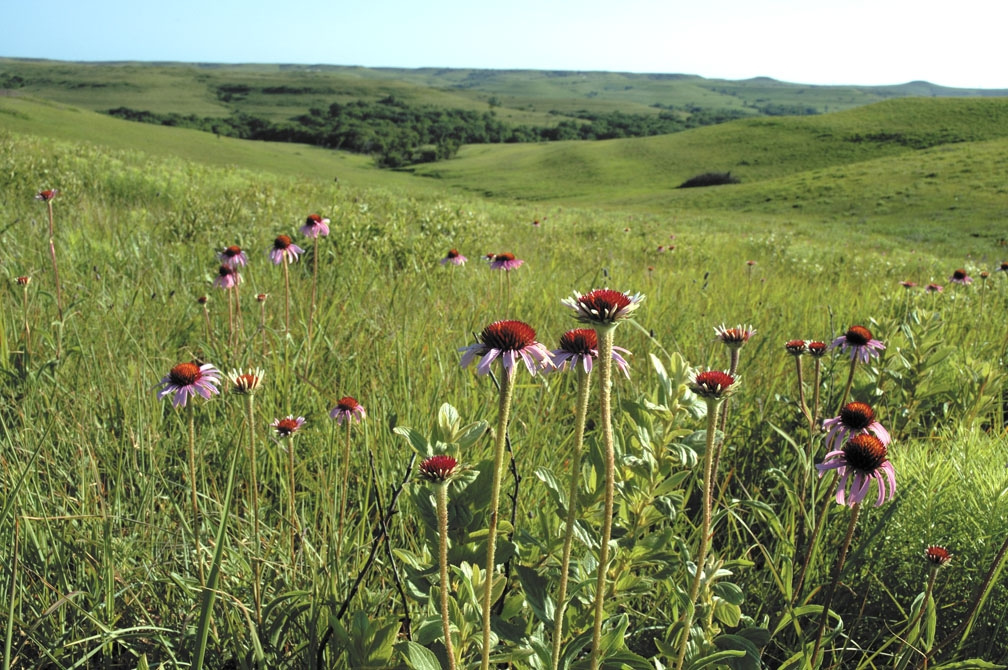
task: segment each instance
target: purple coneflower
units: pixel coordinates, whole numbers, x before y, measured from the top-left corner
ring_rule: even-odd
[[[734,349],[740,348],[746,344],[750,338],[756,331],[751,325],[739,325],[729,328],[723,324],[714,328],[719,339],[728,347]]]
[[[806,341],[799,339],[794,340],[790,340],[785,343],[785,348],[787,352],[793,356],[800,356],[807,352]]]
[[[213,282],[215,286],[225,289],[230,289],[238,285],[241,281],[241,277],[237,270],[230,266],[226,265],[220,265],[217,276]]]
[[[494,255],[490,263],[490,269],[509,271],[516,269],[522,265],[524,261],[515,257],[513,253],[500,253]]]
[[[336,406],[330,412],[330,417],[336,420],[337,424],[341,425],[346,421],[355,422],[360,423],[366,416],[365,408],[354,398],[349,396],[344,396],[338,401]]]
[[[535,375],[537,369],[553,367],[550,352],[545,346],[536,341],[536,331],[526,323],[515,320],[501,320],[486,326],[480,334],[477,342],[459,349],[463,354],[460,366],[467,367],[475,358],[480,357],[476,372],[481,375],[490,373],[490,367],[494,360],[500,357],[506,373],[510,375],[519,359],[524,362],[530,374]]]
[[[580,364],[586,373],[591,372],[594,359],[598,358],[598,349],[597,334],[595,329],[575,329],[568,331],[561,336],[559,344],[560,348],[551,352],[552,360],[558,370],[569,368],[574,369]],[[629,354],[629,350],[613,346],[612,360],[623,374],[629,379],[629,365],[621,354]]]
[[[606,288],[593,290],[585,294],[581,294],[575,291],[572,297],[566,298],[560,302],[575,311],[575,316],[579,321],[596,325],[613,325],[630,317],[644,299],[643,295],[639,293],[632,295],[619,291]]]
[[[948,549],[943,546],[937,545],[929,545],[924,552],[924,556],[927,561],[933,565],[939,567],[943,566],[951,560],[952,556]]]
[[[917,283],[912,281],[906,280],[900,282],[901,286],[902,286],[907,289],[915,288],[917,285]]]
[[[162,399],[168,395],[173,394],[173,406],[178,407],[185,407],[189,397],[199,395],[209,400],[212,395],[219,393],[217,386],[220,382],[220,371],[210,364],[197,365],[193,362],[184,362],[173,367],[169,372],[159,383],[161,387],[157,393],[158,398]]]
[[[809,354],[815,358],[820,358],[825,355],[829,348],[827,344],[821,341],[810,341],[806,343],[806,347]]]
[[[887,430],[877,420],[875,414],[871,407],[865,403],[855,401],[848,403],[841,408],[839,415],[823,422],[823,428],[826,432],[826,449],[832,451],[840,448],[844,441],[856,434],[867,433],[874,434],[885,446],[890,443],[891,437]]]
[[[281,234],[276,237],[273,244],[273,248],[269,252],[269,256],[273,263],[277,265],[286,262],[296,262],[304,250],[292,242],[289,236]]]
[[[419,473],[420,477],[428,481],[442,483],[450,480],[455,473],[458,466],[457,460],[453,457],[447,454],[437,454],[422,461],[419,467]]]
[[[259,368],[255,368],[246,372],[242,369],[235,370],[231,370],[227,376],[231,385],[230,392],[242,395],[255,393],[260,385],[264,374],[263,370]]]
[[[1005,261],[1001,262],[999,267],[997,271],[1008,272],[1008,261]]]
[[[850,350],[851,361],[857,360],[866,364],[870,358],[879,356],[879,352],[885,349],[885,345],[881,341],[874,339],[870,330],[863,326],[856,325],[849,328],[844,335],[837,338],[830,344],[830,348],[840,347],[845,352]]]
[[[822,463],[815,466],[821,477],[827,470],[837,470],[839,477],[836,498],[837,504],[853,506],[861,502],[866,497],[872,480],[876,481],[878,486],[878,495],[875,505],[879,506],[894,495],[896,488],[895,468],[887,458],[887,447],[880,438],[870,433],[859,433],[850,438],[840,449],[829,452]],[[846,486],[849,478],[852,482],[850,493],[846,493]]]
[[[690,390],[701,397],[709,399],[724,399],[733,394],[737,389],[738,379],[725,371],[711,370],[696,374],[689,383]]]
[[[247,264],[247,254],[237,245],[232,245],[225,248],[217,254],[222,265],[234,269]]]
[[[440,261],[440,265],[452,264],[456,266],[463,266],[468,260],[466,257],[459,253],[457,249],[452,248],[447,253]]]
[[[925,291],[929,293],[939,293],[943,292],[943,287],[940,285],[935,283],[931,283],[926,286]]]
[[[972,283],[973,279],[967,274],[966,270],[960,268],[954,271],[949,280],[953,283],[963,285],[968,285]]]
[[[39,191],[35,196],[35,199],[40,200],[44,202],[49,202],[53,200],[59,193],[59,189],[47,189]]]
[[[330,220],[316,213],[308,215],[304,225],[300,228],[300,232],[307,238],[314,239],[320,236],[327,236],[329,233],[329,226]]]
[[[277,419],[269,425],[276,431],[277,437],[284,438],[290,437],[298,431],[305,422],[305,418],[300,416],[294,419],[293,415],[289,415],[282,419]]]

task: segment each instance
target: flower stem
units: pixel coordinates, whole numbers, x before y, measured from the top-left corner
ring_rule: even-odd
[[[860,510],[860,503],[853,503],[849,526],[834,568],[834,574],[828,588],[819,622],[816,640],[812,653],[811,668],[817,668],[823,635],[827,624],[830,608],[854,533]]]
[[[296,556],[299,530],[300,525],[297,518],[296,507],[296,499],[295,494],[296,490],[295,473],[294,450],[293,434],[288,437],[289,498],[289,513],[291,529],[291,565],[292,575],[296,575]]]
[[[29,305],[28,286],[26,283],[23,287],[23,300],[24,324],[25,356],[30,356],[30,334],[29,311]]]
[[[54,240],[54,222],[52,200],[47,201],[49,222],[49,246],[51,258],[53,264],[56,295],[59,320],[63,322],[63,307],[61,289]]]
[[[710,543],[712,509],[713,471],[713,460],[718,413],[721,403],[720,399],[708,398],[706,440],[703,483],[703,511],[700,544],[695,562],[695,570],[690,590],[690,605],[685,613],[683,631],[675,668],[681,670],[684,662],[697,601],[700,590],[706,558]]]
[[[559,665],[568,584],[574,525],[577,517],[580,473],[580,459],[583,446],[590,386],[590,375],[582,367],[578,367],[578,396],[576,412],[575,437],[575,444],[570,466],[570,477],[563,549],[560,573],[560,581],[556,604],[552,654],[552,669],[557,670]]]
[[[495,562],[496,539],[503,464],[506,442],[507,429],[515,381],[513,372],[505,368],[500,389],[498,419],[492,475],[491,506],[488,527],[486,572],[484,576],[484,588],[482,608],[482,649],[481,670],[488,670],[490,653],[490,623],[492,603],[492,587]]]
[[[347,417],[345,435],[341,495],[340,508],[337,527],[337,551],[342,553],[345,515],[348,495],[348,485],[350,466],[350,440],[352,419]]]
[[[448,482],[440,482],[435,485],[435,492],[439,531],[440,602],[442,623],[449,670],[455,670],[456,666],[455,655],[451,635],[449,609],[449,601],[450,583],[448,575],[448,510],[447,506],[448,498],[447,494]]]
[[[253,551],[252,555],[253,571],[253,594],[257,626],[261,629],[262,623],[261,590],[261,577],[262,565],[260,553],[262,547],[260,537],[256,449],[255,451],[254,393],[246,394],[247,404],[249,439],[250,476],[250,492],[253,517]]]
[[[317,295],[318,265],[318,236],[314,237],[313,256],[313,274],[311,300],[308,327],[308,346],[311,347],[313,328],[313,324]]]
[[[598,362],[600,366],[600,390],[601,424],[604,448],[605,470],[605,483],[604,502],[594,608],[594,617],[590,666],[594,670],[599,667],[601,652],[601,633],[609,556],[609,546],[612,530],[615,488],[615,453],[611,414],[612,362],[614,327],[596,328],[598,343]]]
[[[191,487],[191,501],[193,521],[193,534],[196,551],[195,557],[201,586],[205,586],[205,582],[200,539],[200,517],[197,492],[195,446],[194,408],[189,408],[188,413],[189,420],[188,425],[188,439],[189,475]]]

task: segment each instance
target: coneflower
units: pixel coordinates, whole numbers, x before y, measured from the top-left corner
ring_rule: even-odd
[[[535,329],[523,322],[514,320],[504,320],[492,323],[484,328],[476,342],[460,349],[463,354],[460,366],[465,367],[478,358],[477,373],[481,375],[489,374],[492,363],[499,358],[503,374],[499,391],[498,418],[492,474],[491,505],[488,525],[487,560],[482,601],[482,649],[481,670],[488,670],[490,653],[490,624],[492,601],[492,584],[496,566],[495,555],[501,481],[509,418],[515,381],[514,372],[520,362],[524,363],[531,376],[544,367],[552,367],[550,353],[541,343],[537,342]]]
[[[578,320],[590,326],[596,331],[598,342],[598,359],[600,370],[600,412],[605,461],[605,488],[598,568],[596,583],[592,645],[590,664],[592,670],[598,669],[601,656],[601,632],[609,557],[609,545],[611,537],[615,489],[615,450],[611,413],[612,362],[614,331],[620,322],[630,319],[645,297],[639,293],[632,295],[619,291],[606,288],[593,290],[585,294],[574,292],[572,296],[561,301],[566,306],[573,310]]]

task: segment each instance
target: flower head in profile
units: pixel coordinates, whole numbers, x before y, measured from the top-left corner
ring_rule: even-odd
[[[916,287],[917,283],[912,281],[906,280],[900,282],[900,285],[907,289],[911,289]]]
[[[264,374],[263,370],[259,368],[254,368],[246,372],[242,369],[232,370],[227,374],[230,385],[230,391],[235,394],[250,395],[254,394],[260,385]]]
[[[40,200],[45,202],[49,202],[53,200],[59,193],[59,189],[48,189],[44,190],[41,190],[34,195],[35,199]]]
[[[204,364],[200,365],[194,362],[185,362],[174,366],[165,377],[161,379],[157,393],[158,398],[162,399],[173,393],[172,401],[175,407],[185,407],[189,398],[198,394],[206,399],[219,392],[217,386],[220,382],[220,371],[210,364]]]
[[[924,552],[924,558],[934,567],[941,567],[947,564],[951,560],[952,555],[945,546],[937,545],[929,545]]]
[[[291,241],[289,236],[281,234],[275,238],[272,249],[269,252],[269,256],[272,262],[277,265],[285,262],[289,263],[297,261],[299,256],[305,251]]]
[[[316,213],[308,215],[304,224],[301,226],[300,231],[306,238],[314,239],[322,236],[326,236],[330,233],[329,226],[330,220]]]
[[[434,483],[442,483],[450,481],[458,471],[458,463],[455,458],[447,454],[437,454],[422,461],[419,467],[419,474],[422,479]]]
[[[877,420],[875,414],[871,407],[865,403],[856,401],[848,403],[841,408],[839,415],[823,422],[823,428],[826,432],[826,448],[831,451],[839,448],[849,437],[861,433],[870,433],[874,435],[886,446],[890,443],[891,437],[887,430]]]
[[[360,423],[366,416],[365,408],[354,398],[349,396],[344,396],[338,401],[336,405],[330,412],[330,417],[336,420],[337,424],[341,425],[347,421]]]
[[[822,358],[827,352],[830,347],[825,342],[819,341],[807,341],[806,346],[807,352],[814,358]]]
[[[799,339],[790,340],[785,343],[785,348],[788,354],[798,357],[803,355],[807,350],[806,341]]]
[[[499,357],[507,374],[511,374],[517,362],[521,360],[533,376],[538,369],[553,367],[550,352],[544,345],[536,341],[536,331],[525,322],[514,320],[503,320],[492,323],[484,328],[478,337],[478,341],[458,350],[463,353],[460,366],[467,367],[474,359],[479,358],[477,373],[481,375],[489,374],[492,362]]]
[[[843,335],[837,338],[830,344],[831,348],[839,347],[845,352],[849,350],[851,360],[858,360],[866,364],[870,358],[879,356],[879,352],[885,349],[885,345],[881,341],[874,339],[870,330],[863,326],[856,325],[850,327]]]
[[[887,458],[887,447],[876,435],[869,433],[860,433],[851,437],[840,449],[829,452],[822,463],[815,466],[821,477],[827,470],[836,470],[839,476],[836,500],[838,504],[852,506],[862,501],[867,495],[872,481],[877,482],[878,494],[875,505],[878,506],[894,495],[896,488],[895,468]],[[850,491],[846,491],[848,482],[851,482]]]
[[[469,260],[456,249],[452,248],[447,253],[440,261],[441,265],[451,264],[457,266],[462,266]]]
[[[1004,272],[1008,272],[1008,261],[1002,261],[999,266],[998,271]]]
[[[935,283],[929,283],[925,288],[926,293],[939,293],[943,292],[943,286]]]
[[[14,281],[21,286],[27,286],[31,281],[31,276],[17,276]]]
[[[598,356],[597,332],[593,329],[585,328],[567,331],[560,338],[560,348],[551,352],[552,360],[558,370],[569,368],[573,369],[580,365],[586,373],[591,373],[593,362]],[[622,355],[631,353],[622,347],[613,346],[612,359],[618,369],[623,372],[625,376],[629,379],[629,365]]]
[[[274,420],[270,425],[274,430],[277,437],[286,438],[293,436],[301,427],[305,422],[304,417],[300,417],[294,418],[293,415],[288,415],[287,417]]]
[[[756,331],[751,325],[738,325],[734,327],[727,327],[723,324],[714,328],[717,337],[730,349],[739,349],[745,345]]]
[[[490,262],[490,269],[509,271],[515,269],[516,269],[522,265],[524,261],[515,257],[513,253],[501,253],[495,254]]]
[[[726,372],[717,370],[710,370],[696,373],[688,384],[691,391],[699,396],[709,400],[721,400],[727,398],[737,390],[738,378]]]
[[[961,268],[955,270],[949,279],[950,282],[962,285],[970,285],[974,280],[967,274],[966,270]]]
[[[236,269],[247,264],[247,256],[240,246],[236,245],[232,245],[225,248],[218,254],[218,258],[221,264],[230,268]]]
[[[256,299],[258,303],[263,303],[266,301],[269,296],[265,293],[260,293],[256,295]]]
[[[223,289],[229,289],[238,285],[241,281],[241,277],[238,271],[234,268],[227,265],[220,265],[218,273],[214,280],[214,285]]]
[[[581,294],[575,291],[572,296],[561,300],[562,304],[574,310],[578,321],[594,325],[613,326],[623,320],[628,319],[644,299],[643,295],[639,293],[632,295],[619,291],[606,288],[595,289],[585,294]]]

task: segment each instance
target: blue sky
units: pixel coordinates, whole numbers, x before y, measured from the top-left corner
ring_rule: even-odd
[[[36,3],[25,0],[5,0],[0,16],[0,56],[94,61],[111,60],[290,63],[407,67],[512,68],[682,73],[729,79],[769,76],[786,81],[814,84],[896,84],[918,79],[956,87],[1008,88],[1003,32],[1008,18],[1008,3],[1003,0],[627,0],[512,0],[504,4],[469,0],[292,0],[263,3],[252,0],[178,0],[174,2],[53,0]]]

